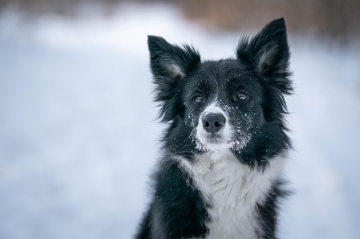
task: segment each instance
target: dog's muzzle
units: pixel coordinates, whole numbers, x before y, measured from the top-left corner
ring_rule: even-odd
[[[204,128],[206,132],[211,133],[216,133],[220,131],[224,126],[226,122],[226,119],[224,115],[220,113],[215,114],[213,113],[209,114],[207,114],[202,117],[203,128]]]

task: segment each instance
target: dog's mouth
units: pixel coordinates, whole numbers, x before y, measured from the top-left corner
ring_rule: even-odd
[[[221,136],[223,135],[215,134],[211,134],[206,137],[205,137],[201,140],[202,141],[198,140],[198,148],[204,150],[216,150],[222,148],[232,148],[235,144],[235,140],[232,139],[230,140],[225,139]]]
[[[207,137],[206,138],[206,144],[217,144],[230,143],[233,141],[231,140],[226,140],[220,135],[216,134],[212,134]]]

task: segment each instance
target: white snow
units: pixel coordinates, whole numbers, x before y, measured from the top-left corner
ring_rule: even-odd
[[[156,122],[157,109],[151,93],[153,89],[146,42],[147,34],[164,36],[171,43],[190,43],[199,49],[203,59],[216,59],[234,56],[234,50],[242,33],[210,33],[184,20],[176,10],[164,5],[132,5],[121,5],[113,17],[105,17],[100,14],[71,18],[47,15],[26,24],[15,12],[4,12],[0,18],[0,238],[13,239],[131,238],[134,233],[148,202],[146,181],[158,157],[159,139],[163,126]],[[360,207],[359,173],[360,163],[358,154],[360,129],[360,86],[359,49],[355,45],[342,49],[307,37],[297,38],[289,36],[292,54],[291,67],[294,72],[296,95],[287,98],[290,113],[288,120],[295,149],[290,155],[285,172],[295,194],[284,203],[280,220],[281,238],[302,239],[323,238],[332,239],[355,238],[359,235]]]

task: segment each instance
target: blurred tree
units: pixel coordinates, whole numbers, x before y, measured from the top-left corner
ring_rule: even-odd
[[[354,38],[360,38],[360,0],[221,0],[142,0],[60,0],[0,0],[0,9],[14,8],[31,15],[43,14],[48,12],[71,16],[76,14],[74,6],[78,4],[95,3],[100,3],[110,8],[115,4],[122,2],[133,2],[150,3],[157,2],[170,3],[174,4],[182,9],[186,17],[210,30],[237,30],[242,29],[249,30],[254,28],[259,29],[270,20],[281,17],[285,17],[289,32],[299,34],[312,34],[318,37],[324,37],[339,40],[348,40]]]

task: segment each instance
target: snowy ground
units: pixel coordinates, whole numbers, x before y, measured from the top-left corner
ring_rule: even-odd
[[[157,109],[152,100],[152,88],[146,41],[146,34],[160,35],[174,43],[189,42],[199,49],[204,59],[217,59],[231,56],[242,33],[209,33],[185,21],[174,9],[161,5],[145,6],[129,5],[120,7],[114,17],[102,17],[100,13],[89,17],[89,11],[84,11],[82,17],[74,19],[46,16],[24,25],[18,15],[9,12],[0,16],[0,239],[66,239],[131,238],[147,204],[146,181],[158,156],[158,139],[163,127],[155,121]],[[287,98],[291,114],[288,119],[295,148],[288,161],[287,176],[295,193],[284,205],[281,220],[281,238],[302,239],[326,238],[331,239],[357,238],[360,234],[359,222],[360,218],[360,163],[358,154],[360,127],[360,50],[354,46],[343,50],[311,39],[290,38],[296,95]]]

